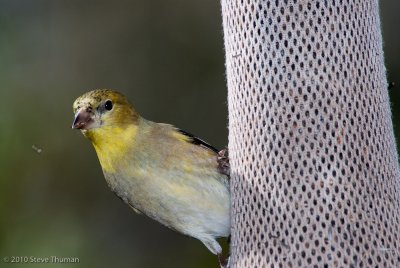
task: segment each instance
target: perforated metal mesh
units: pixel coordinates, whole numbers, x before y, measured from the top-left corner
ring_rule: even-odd
[[[268,266],[301,267],[360,267],[364,266],[400,267],[399,185],[400,177],[384,68],[378,1],[370,0],[316,1],[284,0],[280,1],[222,0],[222,9],[226,56],[229,116],[229,144],[232,181],[232,227],[231,258],[232,267],[264,267]]]

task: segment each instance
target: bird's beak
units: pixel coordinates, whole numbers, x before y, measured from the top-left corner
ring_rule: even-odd
[[[92,113],[86,109],[81,109],[76,112],[74,121],[72,125],[72,128],[75,129],[88,129],[90,124],[93,122]]]

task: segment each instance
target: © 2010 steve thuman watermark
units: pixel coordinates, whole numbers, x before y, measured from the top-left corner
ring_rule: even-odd
[[[77,257],[71,257],[51,256],[40,256],[42,257],[36,256],[3,256],[1,259],[3,263],[11,263],[9,264],[16,263],[67,263],[65,264],[72,263],[80,263],[80,259]]]

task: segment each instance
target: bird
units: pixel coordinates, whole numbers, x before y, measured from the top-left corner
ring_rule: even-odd
[[[141,117],[134,107],[123,94],[115,90],[107,89],[95,89],[84,94],[76,99],[73,104],[73,111],[75,115],[72,128],[80,130],[86,138],[90,140],[97,154],[106,182],[113,192],[136,212],[147,216],[176,231],[199,240],[207,247],[209,251],[218,256],[219,263],[223,266],[222,249],[216,238],[230,236],[230,201],[229,162],[226,149],[220,151],[190,133],[168,124],[154,122]]]

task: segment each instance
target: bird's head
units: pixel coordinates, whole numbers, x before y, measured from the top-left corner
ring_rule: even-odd
[[[90,131],[97,129],[111,128],[115,127],[122,128],[129,126],[136,123],[139,116],[135,111],[131,104],[128,101],[125,96],[118,92],[113,90],[103,89],[97,89],[86,93],[76,99],[73,105],[73,111],[75,114],[75,118],[71,128],[82,130],[81,131],[85,134]]]

